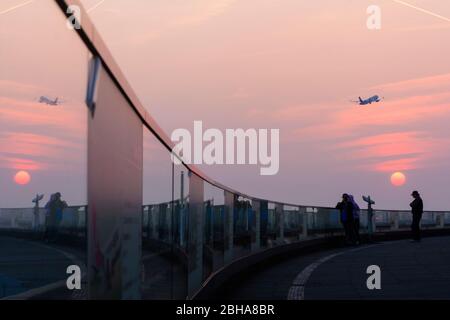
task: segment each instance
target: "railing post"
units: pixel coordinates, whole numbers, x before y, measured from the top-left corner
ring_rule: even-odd
[[[40,228],[40,219],[39,208],[38,204],[34,207],[33,212],[33,217],[34,215],[33,223],[33,230],[36,232],[38,232]]]
[[[377,229],[376,222],[376,216],[375,212],[373,212],[372,217],[372,233],[376,233]]]
[[[445,226],[445,213],[439,213],[437,219],[438,217],[438,228],[444,228]]]
[[[372,208],[369,207],[368,211],[368,231],[369,239],[371,238],[372,234],[376,232],[376,224],[375,213]]]
[[[398,212],[395,212],[391,213],[391,229],[394,230],[398,230],[399,228],[399,214]]]
[[[372,233],[374,233],[376,228],[374,221],[374,214],[372,206],[373,205],[375,204],[375,201],[372,200],[370,196],[362,196],[363,200],[368,204],[367,211],[367,227],[368,237],[369,241],[372,241]]]
[[[234,238],[233,221],[234,199],[234,195],[228,191],[224,191],[225,193],[225,198],[224,221],[224,263],[225,265],[229,263],[233,260],[233,236]]]
[[[189,223],[188,252],[188,297],[192,297],[198,290],[201,286],[203,278],[203,236],[204,214],[203,202],[204,194],[204,184],[203,180],[193,173],[189,173]]]
[[[251,250],[252,252],[260,250],[260,202],[253,199],[252,204],[252,209],[251,232]]]
[[[276,222],[277,230],[277,241],[276,239],[277,244],[283,244],[284,242],[284,218],[283,205],[281,204],[276,204],[275,207]]]
[[[302,240],[308,237],[308,213],[307,213],[305,208],[303,207],[299,207],[299,212],[301,216],[302,222],[302,232],[300,236]]]

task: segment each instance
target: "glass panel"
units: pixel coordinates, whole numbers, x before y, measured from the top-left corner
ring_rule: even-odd
[[[377,228],[380,229],[385,229],[390,228],[390,224],[389,213],[386,211],[374,210],[375,222]]]
[[[311,213],[309,221],[310,225],[310,229],[308,229],[308,234],[328,234],[342,231],[342,225],[340,224],[339,213],[338,209],[328,208],[321,208],[317,207],[315,208],[307,208],[307,212]]]
[[[188,278],[187,282],[188,286],[188,297],[191,298],[198,292],[203,282],[203,263],[204,241],[204,226],[205,220],[204,197],[204,181],[197,175],[190,171],[189,176],[189,201],[188,224],[188,237],[187,241],[188,265]]]
[[[268,203],[267,206],[267,223],[266,234],[264,239],[265,246],[270,247],[274,246],[277,236],[277,224],[275,208],[275,204],[273,203]]]
[[[412,221],[412,216],[410,212],[400,212],[399,215],[399,227],[402,228],[410,228]]]
[[[204,225],[204,239],[203,262],[203,276],[204,280],[213,272],[223,266],[224,262],[224,232],[225,210],[225,198],[223,190],[212,185],[207,182],[204,182],[204,210],[205,214]]]
[[[87,108],[84,102],[86,93],[89,53],[73,30],[66,28],[66,19],[54,3],[49,1],[37,1],[1,16],[0,24],[0,40],[2,44],[0,51],[0,219],[0,298],[15,295],[19,298],[64,299],[86,298],[86,267],[87,159]],[[64,284],[53,290],[43,288],[67,278],[66,270],[69,265],[78,265],[82,273],[81,290],[69,291]],[[36,287],[42,290],[32,292]]]
[[[362,233],[367,232],[368,226],[368,216],[367,209],[361,209],[360,218],[360,232]]]
[[[173,164],[169,151],[144,127],[144,180],[143,229],[143,261],[144,273],[142,289],[144,299],[186,299],[187,294],[188,242],[189,210],[189,171],[182,165]]]
[[[445,226],[450,225],[450,213],[446,212],[444,215],[444,222]]]
[[[234,258],[241,257],[250,254],[251,250],[251,224],[253,211],[252,208],[252,204],[251,200],[240,196],[235,195],[234,204],[233,220],[234,226],[234,230],[233,234],[234,238]]]
[[[175,257],[174,255],[173,291],[173,299],[186,299],[187,295],[187,278],[188,258],[187,245],[188,241],[189,193],[189,172],[187,168],[182,165],[175,165],[174,170],[174,251]]]
[[[284,205],[283,209],[284,213],[284,232],[286,240],[289,242],[297,241],[301,232],[301,219],[298,207]]]
[[[176,261],[174,251],[172,244],[172,229],[174,213],[175,208],[172,204],[172,162],[168,150],[155,138],[151,132],[144,128],[143,197],[143,237],[142,260],[143,267],[142,296],[143,299],[171,299],[173,295],[174,274],[176,271]]]
[[[437,223],[436,214],[437,213],[431,212],[424,212],[422,217],[421,224],[422,227],[435,227]]]
[[[268,235],[269,229],[269,217],[268,202],[266,201],[260,201],[260,244],[261,248],[264,248],[268,246],[268,241],[269,233]]]

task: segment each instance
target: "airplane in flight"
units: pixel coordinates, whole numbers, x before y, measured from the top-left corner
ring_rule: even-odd
[[[359,101],[350,100],[352,101],[350,102],[354,102],[359,104],[360,105],[365,105],[379,102],[383,99],[378,96],[377,94],[366,99],[362,99],[361,97],[357,97],[359,98]]]
[[[38,101],[40,103],[41,103],[53,106],[57,106],[62,104],[62,101],[57,99],[59,98],[57,97],[53,100],[45,96],[41,96]]]

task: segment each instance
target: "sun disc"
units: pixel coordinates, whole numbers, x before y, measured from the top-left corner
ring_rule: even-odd
[[[404,185],[406,181],[406,176],[401,172],[396,172],[392,174],[390,179],[393,186],[397,186],[398,187]]]
[[[15,174],[14,179],[15,183],[19,185],[24,185],[28,184],[31,180],[31,177],[29,173],[25,171],[21,170],[22,171],[19,171]]]

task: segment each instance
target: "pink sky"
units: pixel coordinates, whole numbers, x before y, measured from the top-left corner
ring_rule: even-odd
[[[427,209],[449,209],[450,202],[446,189],[450,176],[448,165],[450,159],[449,128],[450,112],[450,42],[450,23],[391,1],[339,0],[300,1],[296,0],[179,0],[173,1],[107,0],[89,14],[146,108],[169,134],[175,128],[193,129],[193,120],[202,120],[205,128],[280,128],[280,174],[269,177],[259,175],[259,168],[248,166],[202,166],[204,171],[228,186],[256,196],[302,204],[334,205],[342,192],[351,192],[359,199],[362,194],[371,194],[381,208],[407,209],[412,189],[419,189],[424,196]],[[27,100],[36,90],[32,86],[50,88],[48,94],[81,97],[84,84],[76,86],[76,92],[68,92],[61,78],[80,79],[84,76],[79,70],[73,78],[60,71],[86,59],[87,53],[81,59],[73,53],[70,64],[55,60],[58,53],[65,52],[64,43],[54,39],[63,35],[50,26],[58,23],[42,19],[42,31],[52,32],[51,37],[37,36],[36,27],[25,19],[40,10],[41,3],[34,3],[0,17],[0,39],[14,39],[9,50],[0,50],[0,89],[19,84],[16,96],[6,89],[1,92],[0,109],[5,115],[19,119],[33,107]],[[38,139],[48,139],[46,154],[55,151],[61,137],[51,137],[43,132],[22,132],[11,127],[0,139],[18,139],[18,144],[7,148],[25,148]],[[450,3],[438,0],[409,0],[408,2],[450,18]],[[372,4],[380,5],[382,12],[382,29],[377,31],[366,29],[366,8]],[[365,108],[348,102],[360,96],[367,97],[374,94],[386,97],[382,102]],[[391,186],[389,176],[400,169],[407,177],[407,184],[400,188]],[[20,58],[42,61],[42,70],[32,61],[20,67]],[[42,113],[29,119],[44,123],[51,115]],[[0,11],[22,2],[7,0],[0,5]],[[92,8],[99,0],[84,0],[85,7]],[[29,43],[36,43],[35,53],[24,50]],[[1,109],[3,105],[15,106],[19,97],[24,105]],[[0,167],[8,162],[2,149]],[[51,52],[45,45],[57,45]],[[38,161],[33,155],[28,160]]]

